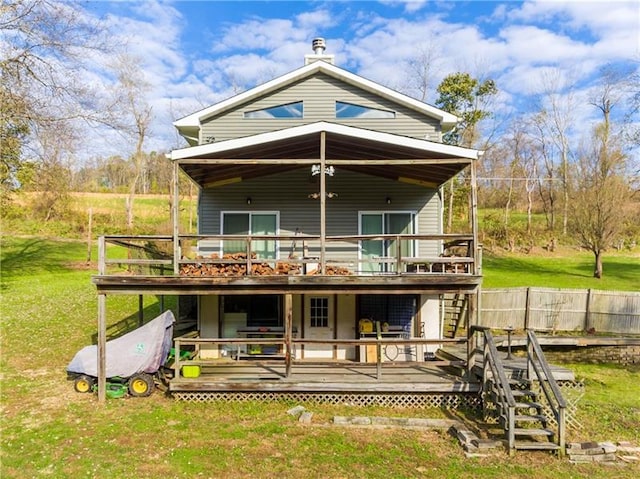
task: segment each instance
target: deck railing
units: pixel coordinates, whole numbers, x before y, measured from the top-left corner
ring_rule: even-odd
[[[299,274],[350,275],[417,274],[452,274],[473,275],[479,272],[479,255],[471,235],[444,234],[440,235],[374,235],[330,236],[321,241],[320,235],[181,235],[176,249],[173,237],[156,235],[138,236],[103,236],[99,238],[99,275],[118,274],[125,271],[130,274],[200,276],[225,275],[229,276]]]
[[[175,376],[178,377],[183,366],[195,365],[213,367],[226,364],[218,358],[204,359],[199,356],[198,352],[207,346],[220,350],[224,347],[231,347],[231,358],[238,360],[243,357],[251,357],[251,354],[241,354],[244,345],[246,351],[251,346],[276,346],[282,354],[265,355],[262,359],[279,359],[285,361],[287,378],[290,374],[292,363],[326,362],[332,360],[319,358],[303,359],[296,358],[298,349],[305,345],[326,346],[328,351],[338,347],[361,347],[374,346],[376,350],[375,358],[376,372],[376,379],[382,379],[383,364],[385,368],[415,362],[424,362],[424,358],[414,358],[410,361],[404,360],[392,360],[384,357],[384,348],[401,346],[412,349],[419,350],[418,346],[464,343],[466,338],[435,339],[413,338],[392,339],[388,338],[346,339],[303,339],[295,338],[288,341],[286,337],[280,338],[206,338],[187,336],[174,338],[175,359],[174,366]],[[463,367],[464,363],[460,361],[443,361],[433,360],[428,362],[433,365]],[[183,359],[182,354],[186,346],[194,351],[192,359]],[[372,365],[375,363],[367,361],[366,364]]]

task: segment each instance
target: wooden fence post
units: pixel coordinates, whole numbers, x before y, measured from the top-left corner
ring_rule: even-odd
[[[530,296],[531,288],[527,287],[526,293],[525,308],[524,329],[527,330],[529,329],[530,315]]]
[[[590,328],[590,322],[591,320],[590,315],[591,311],[592,289],[590,288],[588,289],[587,290],[587,296],[586,305],[585,316],[584,331],[588,331]]]

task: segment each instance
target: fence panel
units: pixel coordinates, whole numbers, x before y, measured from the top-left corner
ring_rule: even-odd
[[[483,289],[480,303],[480,325],[495,328],[505,328],[511,326],[518,329],[529,328],[544,331],[590,331],[623,334],[640,334],[640,292],[627,292],[539,288],[506,288],[502,289]],[[527,295],[529,304],[527,313]]]
[[[495,328],[501,328],[512,327],[518,329],[524,329],[525,323],[527,288],[506,288],[502,289],[486,289],[482,290],[480,309],[480,325]]]
[[[640,334],[640,293],[628,292],[604,291],[592,291],[587,329],[592,329],[596,332],[606,332],[630,334]]]
[[[584,330],[587,308],[588,290],[531,288],[530,293],[530,305],[529,328],[542,331],[579,331]]]

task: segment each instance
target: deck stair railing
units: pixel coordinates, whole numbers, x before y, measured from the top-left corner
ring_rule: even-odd
[[[495,403],[499,423],[506,432],[508,452],[512,455],[517,450],[551,450],[563,455],[565,442],[564,423],[564,410],[566,406],[548,365],[534,335],[531,347],[535,356],[527,359],[543,391],[550,389],[547,399],[551,404],[550,398],[555,397],[557,408],[553,409],[558,423],[558,433],[548,428],[549,421],[544,413],[544,406],[538,402],[538,393],[532,390],[533,377],[529,375],[523,378],[509,376],[502,356],[498,351],[494,338],[489,328],[475,326],[473,329],[482,333],[484,341],[483,354],[483,400]]]
[[[554,377],[549,364],[546,359],[536,335],[533,330],[527,329],[527,376],[530,381],[537,380],[557,423],[557,442],[559,454],[562,455],[565,450],[567,402],[563,396],[560,388]]]

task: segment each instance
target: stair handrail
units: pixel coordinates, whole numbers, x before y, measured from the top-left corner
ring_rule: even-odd
[[[490,367],[497,386],[500,392],[499,399],[503,409],[507,411],[507,434],[509,451],[515,451],[515,421],[516,401],[512,391],[501,360],[492,334],[490,328],[481,326],[472,326],[473,332],[482,332],[484,337],[483,360],[484,368],[488,365]],[[483,377],[483,388],[486,383],[486,377]]]
[[[534,372],[541,386],[541,388],[554,415],[558,426],[557,442],[560,454],[563,455],[565,450],[566,432],[566,415],[567,403],[555,379],[538,340],[533,330],[527,328],[527,371],[528,379],[532,380],[532,371]],[[537,361],[533,360],[537,357]]]

